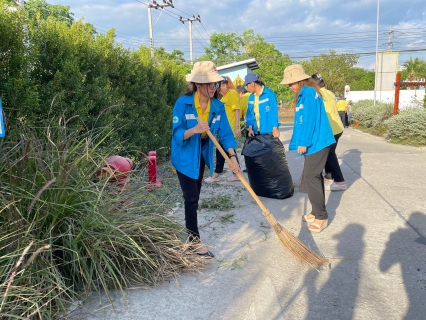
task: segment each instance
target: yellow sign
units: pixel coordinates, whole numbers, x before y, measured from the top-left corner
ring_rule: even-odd
[[[244,80],[238,76],[237,76],[233,82],[233,83],[235,87],[242,86],[244,85]]]

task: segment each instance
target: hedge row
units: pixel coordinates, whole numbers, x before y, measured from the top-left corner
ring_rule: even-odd
[[[370,128],[376,127],[382,124],[384,120],[385,120],[392,116],[393,112],[393,107],[391,104],[387,104],[380,102],[376,102],[375,106],[372,100],[360,100],[353,105],[351,110],[352,114],[352,119],[357,120],[359,124],[364,126]]]
[[[362,100],[353,104],[352,109],[352,119],[358,122],[359,125],[369,128],[385,127],[387,131],[386,138],[392,141],[418,145],[426,145],[426,108],[417,106],[406,110],[400,111],[398,115],[393,115],[393,105],[379,102],[374,103],[372,100]]]
[[[421,145],[426,145],[426,109],[422,108],[423,109],[411,109],[403,111],[396,115],[386,120],[384,123],[388,129],[387,139],[388,138],[394,141],[402,141],[410,144]]]
[[[67,124],[85,131],[113,122],[117,133],[111,138],[131,149],[137,149],[145,152],[165,147],[161,152],[167,152],[170,142],[171,120],[172,107],[175,101],[186,89],[185,74],[191,69],[189,65],[151,59],[149,49],[142,46],[137,52],[126,49],[116,42],[113,29],[106,34],[96,34],[90,24],[79,21],[68,24],[51,16],[46,19],[38,17],[30,18],[25,10],[11,11],[6,9],[4,0],[0,0],[0,33],[2,37],[0,44],[0,95],[2,99],[8,137],[13,138],[20,135],[16,130],[18,121],[32,128],[39,126],[40,120],[62,115],[67,119],[74,118]],[[56,95],[55,103],[51,102]]]

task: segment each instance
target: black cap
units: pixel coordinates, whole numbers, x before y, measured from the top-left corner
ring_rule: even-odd
[[[311,76],[317,83],[321,88],[324,87],[325,87],[325,82],[323,78],[320,73],[316,73]]]
[[[236,88],[238,92],[244,93],[248,92],[245,88],[244,86],[237,86]]]

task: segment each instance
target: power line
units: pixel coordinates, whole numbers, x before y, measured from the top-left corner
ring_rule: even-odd
[[[374,31],[363,31],[361,32],[356,32],[333,34],[332,33],[317,35],[296,35],[268,37],[264,38],[265,42],[273,44],[277,50],[284,52],[288,52],[289,47],[296,47],[301,49],[304,47],[313,45],[318,46],[345,44],[345,48],[324,48],[322,51],[328,53],[330,49],[339,52],[344,52],[348,51],[352,54],[358,54],[363,57],[369,54],[364,52],[356,53],[356,51],[372,48],[372,46],[364,46],[360,47],[357,43],[373,43],[374,39]],[[406,52],[423,52],[423,49],[418,47],[419,43],[416,47],[407,49],[402,49],[412,44],[410,40],[418,39],[426,35],[426,28],[417,28],[414,30],[410,28],[400,28],[393,30],[394,39],[400,40],[401,43],[397,46],[393,46],[393,50],[403,53]],[[135,36],[115,30],[117,40],[123,42],[126,46],[133,47],[147,44],[149,39]],[[201,39],[205,44],[201,43],[195,35],[193,35],[196,42],[193,49],[198,52],[202,52],[206,45],[209,46],[209,41],[205,39],[198,29],[194,26]],[[162,46],[181,46],[182,40],[177,39],[157,38],[156,43]],[[298,58],[306,56],[311,58],[316,54],[321,54],[321,50],[310,51],[311,55],[306,55],[306,52],[289,52],[292,57]],[[161,11],[174,19],[179,20],[177,14],[166,8]],[[385,41],[387,32],[381,33],[380,40]],[[173,9],[185,14],[190,15],[173,6]],[[207,35],[210,36],[200,20],[200,23]],[[142,4],[148,5],[141,0],[134,0]],[[102,25],[93,24],[93,25],[108,28]],[[404,37],[395,33],[404,33]],[[98,31],[104,31],[100,28],[97,28]],[[351,38],[346,36],[351,34]],[[353,48],[349,47],[352,43]]]

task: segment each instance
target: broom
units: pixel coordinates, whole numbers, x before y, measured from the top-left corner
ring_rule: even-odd
[[[308,246],[301,241],[279,223],[277,221],[268,209],[263,204],[254,192],[248,183],[240,172],[238,171],[237,176],[249,192],[261,209],[264,216],[274,229],[284,249],[302,263],[315,267],[321,266],[329,262],[327,259],[311,250]],[[232,162],[211,132],[208,129],[207,133],[209,137],[215,145],[230,166],[234,166]]]

